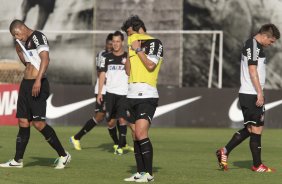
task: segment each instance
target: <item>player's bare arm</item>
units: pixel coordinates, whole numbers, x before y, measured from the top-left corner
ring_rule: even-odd
[[[260,84],[259,79],[258,73],[257,70],[257,66],[255,65],[249,65],[249,71],[251,79],[252,82],[257,92],[257,100],[256,104],[259,108],[260,107],[264,105],[264,100],[263,91]]]
[[[137,55],[138,55],[140,59],[143,63],[148,71],[153,71],[155,69],[156,65],[154,62],[147,58],[147,57],[143,51],[139,51],[138,53],[137,51]],[[132,42],[131,48],[134,50],[138,49],[136,48],[141,48],[141,42],[136,40],[137,41]]]
[[[41,62],[39,70],[37,73],[36,79],[32,89],[32,96],[37,97],[39,95],[41,86],[41,80],[45,73],[48,67],[49,63],[49,52],[45,51],[41,51],[43,52],[40,52],[39,56],[41,60]],[[36,68],[35,70],[37,71]]]
[[[101,73],[100,71],[99,78],[98,92],[97,99],[96,99],[99,104],[101,104],[101,103],[103,100],[102,90],[106,79],[106,73],[102,71]]]
[[[131,68],[129,59],[127,56],[127,59],[125,63],[125,67],[126,73],[129,77],[130,73]]]

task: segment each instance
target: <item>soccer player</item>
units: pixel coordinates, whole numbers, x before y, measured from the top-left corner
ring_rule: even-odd
[[[91,130],[98,124],[104,120],[105,116],[105,110],[103,101],[99,104],[96,100],[95,107],[95,115],[85,123],[84,127],[76,134],[70,138],[70,141],[73,145],[76,150],[81,150],[80,139],[87,133]],[[105,49],[99,52],[96,57],[96,61],[97,79],[95,87],[95,94],[96,98],[98,94],[99,78],[101,65],[101,60],[105,54],[112,52],[112,40],[113,34],[111,33],[106,37]],[[109,128],[109,132],[114,141],[116,146],[118,143],[118,139],[115,126],[114,128],[110,129]],[[106,89],[104,84],[103,83],[101,94],[104,96],[106,92]]]
[[[16,47],[16,51],[21,61],[25,66],[24,77],[21,83],[19,93],[17,104],[17,112],[16,116],[18,119],[19,130],[16,141],[16,153],[14,158],[6,163],[0,164],[0,167],[8,167],[23,168],[23,156],[30,137],[30,124],[32,123],[35,128],[44,136],[46,140],[59,155],[55,169],[63,169],[71,159],[71,155],[65,151],[58,138],[53,128],[45,123],[46,115],[46,101],[49,95],[49,85],[46,73],[50,60],[49,55],[49,47],[47,37],[41,32],[32,30],[25,25],[21,20],[14,20],[10,25],[10,32],[13,37],[18,40]],[[23,46],[21,42],[25,42]]]
[[[120,31],[116,31],[113,35],[112,41],[113,47],[113,52],[106,54],[101,61],[100,68],[101,72],[100,72],[98,92],[97,101],[100,105],[104,100],[106,112],[106,119],[108,123],[108,127],[112,138],[115,131],[116,124],[115,120],[117,119],[119,122],[119,133],[118,146],[114,146],[115,150],[114,154],[123,154],[123,149],[132,150],[126,143],[127,125],[127,121],[125,120],[126,114],[126,110],[123,105],[125,101],[128,89],[128,77],[125,70],[125,65],[127,58],[127,52],[124,51],[123,47],[124,35]],[[106,94],[105,99],[102,94],[103,85],[105,82],[106,79]],[[114,140],[114,141],[116,145],[116,140]]]
[[[129,62],[126,63],[126,68],[129,75],[129,90],[127,96],[127,101],[129,106],[128,115],[133,123],[131,127],[133,132],[135,158],[137,167],[137,172],[130,177],[123,179],[126,181],[149,182],[154,180],[152,172],[153,156],[153,149],[152,144],[148,136],[148,132],[157,106],[158,106],[158,97],[159,99],[158,91],[156,86],[160,67],[163,60],[163,47],[161,41],[147,34],[144,22],[136,15],[130,17],[123,23],[122,30],[126,32],[128,36],[129,56]]]
[[[265,54],[263,48],[266,47],[271,46],[276,40],[280,38],[280,33],[278,29],[275,25],[271,24],[264,24],[260,29],[256,35],[245,42],[242,52],[241,63],[241,86],[239,92],[239,100],[242,111],[244,118],[244,128],[235,133],[231,139],[226,146],[216,151],[216,154],[220,168],[224,170],[228,170],[227,163],[227,159],[232,150],[247,138],[250,137],[250,141],[249,144],[253,159],[253,165],[251,169],[256,172],[273,172],[274,170],[262,164],[261,157],[261,135],[263,130],[264,122],[264,104],[265,102],[263,90],[265,84],[266,74],[266,59]]]

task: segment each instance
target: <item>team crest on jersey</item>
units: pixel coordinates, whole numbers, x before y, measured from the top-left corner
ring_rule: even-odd
[[[122,58],[122,62],[121,60],[122,64],[124,64],[126,63],[126,58]]]

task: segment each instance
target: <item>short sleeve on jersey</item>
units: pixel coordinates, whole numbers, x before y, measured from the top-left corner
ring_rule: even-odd
[[[48,41],[46,36],[40,32],[37,31],[32,37],[32,40],[35,46],[38,53],[38,54],[43,51],[45,51],[49,52],[49,48]]]
[[[147,58],[156,64],[158,64],[159,60],[163,57],[163,48],[162,43],[158,40],[150,40],[148,45],[149,46],[145,47],[145,53],[147,56]]]
[[[248,65],[257,65],[258,63],[259,50],[257,46],[257,43],[255,39],[251,39],[247,41],[244,48],[244,52],[246,53],[247,61],[248,61]]]
[[[101,55],[99,59],[99,63],[98,70],[100,72],[106,72],[107,70],[106,62],[107,58],[107,57]]]
[[[96,68],[98,72],[100,69],[101,63],[101,59],[102,55],[106,52],[103,50],[99,52],[96,56]]]

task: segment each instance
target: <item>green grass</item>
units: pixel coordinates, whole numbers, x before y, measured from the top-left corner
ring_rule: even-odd
[[[280,184],[282,175],[282,166],[281,162],[282,149],[281,138],[282,130],[273,130],[269,129],[265,130],[263,138],[263,160],[265,164],[277,169],[276,173],[254,173],[250,169],[252,162],[247,141],[234,150],[230,156],[229,161],[230,170],[227,172],[220,171],[217,166],[215,155],[215,150],[225,144],[233,134],[235,130],[229,129],[200,129],[178,128],[151,128],[150,135],[154,148],[154,167],[155,183],[168,184],[242,184],[261,183]],[[112,149],[112,143],[105,127],[97,127],[82,139],[83,151],[74,151],[68,141],[69,137],[79,130],[80,127],[54,127],[64,146],[72,154],[72,162],[63,170],[54,170],[52,165],[56,155],[55,151],[51,149],[42,136],[33,127],[32,129],[30,141],[25,154],[23,169],[7,168],[0,168],[0,184],[95,184],[115,184],[124,183],[123,178],[128,177],[131,173],[135,171],[135,161],[132,153],[128,153],[121,156],[114,155]],[[15,150],[15,137],[18,131],[17,127],[0,127],[0,162],[4,162],[13,157]]]

